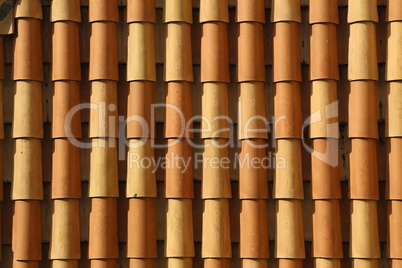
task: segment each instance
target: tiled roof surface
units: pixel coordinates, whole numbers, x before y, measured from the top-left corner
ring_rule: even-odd
[[[51,267],[57,268],[112,267],[151,268],[231,267],[235,268],[364,267],[402,267],[402,47],[402,2],[398,0],[317,0],[17,0],[15,6],[0,24],[0,130],[3,182],[0,186],[1,226],[1,267],[28,268]],[[215,165],[210,159],[229,159],[230,165]],[[266,165],[244,165],[250,158]]]

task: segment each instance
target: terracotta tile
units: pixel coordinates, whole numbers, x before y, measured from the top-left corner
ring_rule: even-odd
[[[386,197],[387,199],[396,200],[401,200],[402,196],[400,183],[401,183],[399,179],[401,170],[400,160],[402,156],[401,153],[402,140],[399,138],[392,138],[387,140],[387,151],[386,155],[388,156],[387,167],[387,178]]]
[[[82,138],[81,121],[81,113],[79,110],[73,113],[72,112],[74,108],[77,108],[80,103],[80,83],[75,81],[58,81],[54,83],[54,88],[52,106],[52,138],[64,138],[69,137]]]
[[[201,23],[218,21],[221,22],[229,22],[228,5],[228,0],[223,0],[219,1],[215,0],[200,0],[200,21]]]
[[[41,201],[30,200],[26,201],[14,201],[13,224],[12,232],[13,236],[12,241],[14,256],[14,260],[21,261],[34,261],[41,260],[42,256],[41,247]]]
[[[104,21],[117,22],[119,21],[118,10],[118,1],[116,0],[89,0],[89,22],[95,22]]]
[[[34,1],[26,0],[17,0],[15,4],[15,9],[14,7],[15,14],[15,18],[31,18],[42,19],[42,10],[41,1],[39,0],[32,0]]]
[[[374,22],[378,22],[377,3],[377,1],[375,0],[366,1],[362,0],[356,0],[354,1],[349,1],[348,12],[348,23],[363,22],[370,21]]]
[[[97,260],[91,259],[90,262],[90,267],[95,268],[112,268],[117,266],[117,259],[95,259]]]
[[[331,24],[315,24],[311,26],[312,32],[310,37],[311,49],[311,55],[310,78],[311,80],[326,79],[332,79],[337,80],[339,79],[338,64],[338,58],[337,51],[338,53],[337,42],[337,27],[335,24]]]
[[[334,139],[330,139],[326,140],[322,139],[314,139],[313,142],[313,148],[317,155],[313,155],[311,163],[312,175],[312,199],[340,199],[342,198],[340,186],[340,172],[339,153],[339,141]],[[337,164],[332,166],[331,163]]]
[[[112,80],[117,81],[119,80],[118,69],[117,31],[117,23],[113,22],[98,22],[94,23],[91,23],[90,50],[90,69],[89,80]]]
[[[309,17],[310,17],[309,21],[311,24],[318,23],[332,23],[337,24],[339,23],[338,10],[338,0],[324,0],[326,1],[318,0],[313,0],[309,2]]]
[[[274,0],[272,1],[271,14],[271,22],[277,23],[278,22],[292,21],[295,22],[301,22],[300,9],[300,0],[282,1]]]
[[[78,263],[80,263],[76,260],[53,260],[52,263],[53,267],[64,268],[78,268]]]
[[[275,248],[275,258],[284,259],[282,258],[295,259],[301,259],[305,258],[304,237],[302,215],[303,215],[302,208],[302,200],[277,200],[276,211],[276,228],[275,241],[276,239]]]
[[[312,81],[311,84],[310,107],[310,138],[339,138],[339,115],[338,86],[337,82],[332,80],[322,80],[318,81]]]
[[[166,23],[177,22],[181,22],[192,23],[192,1],[184,0],[170,0],[172,1],[167,1],[165,2],[164,13],[164,22]]]
[[[166,260],[167,266],[165,267],[175,267],[180,268],[191,267],[193,264],[193,259],[191,258],[169,258]]]
[[[376,23],[372,22],[362,22],[360,23],[354,23],[350,25],[349,52],[349,68],[348,79],[352,81],[359,80],[378,80],[377,52],[376,37]]]
[[[269,258],[268,233],[267,204],[267,200],[241,200],[240,223],[240,228],[241,232],[240,243],[240,258],[253,258],[258,259]]]
[[[55,139],[52,158],[52,199],[69,198],[81,198],[81,182],[80,149],[72,144],[71,144],[69,140],[63,139]]]
[[[127,258],[146,258],[148,259],[157,257],[156,240],[156,235],[155,202],[155,198],[132,198],[129,200],[128,221],[127,248]]]
[[[394,0],[390,0],[389,2],[388,0],[387,12],[387,16],[386,20],[390,22],[394,21],[398,21],[402,20],[402,17],[400,11],[402,7],[398,1]]]
[[[155,266],[155,260],[153,259],[129,259],[129,265],[130,267],[147,268],[154,268]]]
[[[52,1],[51,5],[51,22],[64,21],[70,21],[81,22],[80,1],[80,0],[67,1],[57,0],[56,1]]]
[[[92,146],[93,146],[90,150],[90,179],[89,177],[90,184],[89,197],[118,197],[119,195],[118,185],[117,160],[117,139],[92,139]]]
[[[208,139],[204,139],[203,161],[203,165],[202,178],[203,182],[202,187],[202,199],[231,198],[230,177],[229,168],[228,145],[228,140],[224,139],[214,139],[212,140]]]
[[[277,140],[276,162],[276,166],[274,183],[274,187],[273,198],[278,199],[304,199],[303,192],[301,151],[301,147],[300,140],[292,139]]]
[[[350,247],[350,258],[380,258],[379,240],[378,233],[377,203],[376,201],[357,200],[351,200],[351,220],[350,239],[351,243]]]
[[[166,84],[166,102],[167,106],[165,109],[166,117],[165,122],[170,122],[165,124],[165,138],[193,138],[195,133],[190,132],[192,115],[192,84],[187,82],[170,82]]]
[[[349,118],[348,133],[350,138],[365,138],[378,139],[377,106],[377,102],[376,81],[353,81],[350,86],[349,103]],[[365,112],[361,111],[366,108]]]
[[[260,81],[264,83],[265,79],[264,46],[263,25],[259,23],[249,22],[243,22],[239,23],[238,46],[238,75],[237,82],[256,81]]]
[[[387,100],[388,104],[387,108],[386,125],[386,137],[402,137],[402,122],[400,122],[402,118],[402,114],[401,110],[402,108],[401,104],[402,96],[402,83],[398,82],[392,82],[388,84],[387,91]]]
[[[229,83],[230,78],[229,75],[228,43],[228,37],[227,24],[223,22],[209,22],[203,24],[202,30],[201,45],[201,82],[222,82]]]
[[[341,266],[341,260],[337,259],[326,259],[316,258],[315,260],[314,258],[314,263],[315,267],[320,268],[328,267],[335,268],[345,267],[346,266]]]
[[[293,81],[301,82],[300,50],[299,43],[300,43],[299,30],[299,24],[295,22],[282,22],[274,24],[273,37],[273,80],[274,82]]]
[[[222,258],[216,259],[210,258],[206,258],[204,261],[204,267],[207,268],[227,268],[231,267],[230,260],[231,259]]]
[[[185,81],[192,82],[193,80],[192,62],[191,39],[191,25],[187,23],[168,23],[166,27],[166,53],[165,66],[165,82],[178,81]]]
[[[75,22],[65,21],[61,22],[57,22],[53,24],[53,36],[52,79],[53,81],[58,80],[73,80],[77,81],[81,80],[80,59],[79,36],[79,24]]]
[[[80,239],[79,216],[79,200],[74,199],[72,200],[55,200],[54,202],[52,222],[52,238],[49,254],[49,258],[53,260],[60,259],[80,259]]]
[[[343,258],[342,243],[341,218],[340,217],[340,204],[339,200],[314,200],[313,223],[313,257],[324,258],[336,258],[338,259]]]
[[[91,83],[91,93],[90,100],[91,104],[90,111],[90,122],[89,137],[92,138],[109,137],[116,138],[118,137],[118,133],[117,90],[117,83],[114,81],[95,81]]]
[[[204,201],[203,222],[202,257],[207,259],[212,258],[232,258],[230,235],[229,203],[229,199],[209,199]]]
[[[42,105],[42,83],[35,81],[15,81],[14,100],[14,107],[13,130],[13,138],[24,138],[28,137],[37,138],[43,138],[43,130]]]
[[[263,165],[267,165],[271,164],[263,161],[268,161],[265,145],[266,147],[267,145],[265,140],[243,140],[242,142],[238,166],[239,171],[240,193],[240,199],[268,199],[268,183],[267,168]]]
[[[155,0],[150,1],[144,0],[128,0],[127,3],[127,23],[138,22],[150,22],[155,23],[156,21],[155,10],[156,9],[155,4]]]
[[[16,25],[17,33],[15,37],[13,65],[13,80],[28,80],[43,81],[42,51],[41,39],[36,38],[41,35],[41,24],[40,20],[28,18],[16,19]]]
[[[377,140],[361,139],[351,139],[350,166],[350,199],[379,200],[378,180],[377,159]]]
[[[155,51],[155,39],[154,34],[155,28],[154,24],[150,23],[131,23],[129,26],[128,47],[127,66],[127,80],[130,81],[143,80],[152,81],[156,81]]]
[[[158,168],[154,165],[153,161],[158,161],[158,158],[155,158],[154,155],[153,140],[143,140],[131,139],[129,145],[130,148],[128,152],[127,169],[127,190],[126,194],[127,198],[144,197],[156,197],[156,188],[155,169]]]
[[[165,257],[169,258],[173,258],[194,257],[194,236],[193,232],[192,209],[192,199],[167,199],[166,224]]]
[[[300,84],[296,82],[283,82],[275,84],[274,109],[275,116],[274,121],[274,134],[275,139],[288,138],[301,138],[302,134],[302,122],[301,107],[300,88]]]
[[[278,268],[302,268],[303,266],[303,260],[284,259],[283,259],[279,259],[278,262]]]
[[[22,261],[16,260],[14,259],[12,266],[12,267],[17,268],[39,268],[40,266],[40,262],[38,261]]]
[[[203,83],[201,104],[202,102],[202,113],[203,119],[201,122],[201,138],[230,138],[230,122],[229,115],[228,92],[228,85],[224,83]]]
[[[12,200],[28,200],[30,199],[39,200],[43,199],[42,177],[41,148],[41,141],[37,139],[16,139],[14,145],[14,166],[13,179]]]
[[[96,259],[107,259],[118,258],[118,254],[117,221],[117,198],[92,198],[91,201],[90,224],[89,241],[89,253],[88,257],[92,262]],[[101,266],[95,264],[95,266]],[[110,267],[109,265],[104,267]]]
[[[247,1],[241,0],[237,2],[237,22],[258,22],[264,24],[265,22],[265,6],[264,0],[257,0]]]

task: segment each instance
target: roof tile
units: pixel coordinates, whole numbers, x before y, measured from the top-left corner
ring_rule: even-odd
[[[155,41],[154,24],[150,23],[133,23],[129,24],[128,48],[127,67],[127,80],[130,81],[143,80],[152,81],[156,81],[155,51],[154,45]]]
[[[81,251],[80,246],[80,241],[79,200],[77,199],[73,199],[71,200],[54,200],[53,206],[52,223],[52,241],[49,253],[49,258],[53,260],[58,259],[80,259]]]
[[[236,7],[237,15],[237,22],[258,22],[264,24],[265,22],[265,9],[264,4],[265,6],[264,0],[238,0],[237,3],[237,9]]]
[[[228,1],[229,0],[200,0],[200,21],[201,23],[210,22],[224,22],[228,23],[229,22]]]
[[[192,1],[190,0],[166,0],[165,2],[164,13],[164,21],[165,23],[176,22],[181,22],[192,23]]]
[[[118,7],[118,1],[116,0],[89,0],[89,22],[118,22],[119,20]]]
[[[17,33],[15,39],[14,53],[13,76],[13,80],[28,80],[43,81],[42,51],[41,42],[41,32],[41,22],[37,19],[28,18],[28,19],[23,18],[16,20]]]
[[[65,21],[60,22],[53,23],[53,36],[52,71],[52,81],[63,80],[73,80],[77,81],[81,80],[80,50],[79,43],[79,24],[75,22]]]
[[[372,22],[378,22],[377,1],[378,0],[349,0],[348,5],[349,3],[348,10],[348,23],[363,22],[371,21]]]
[[[271,22],[275,23],[280,22],[301,22],[300,5],[300,0],[274,0],[272,1],[271,12]]]
[[[400,64],[402,60],[402,54],[399,49],[402,43],[401,41],[402,31],[402,21],[397,21],[388,23],[388,36],[387,45],[386,74],[386,80],[389,81],[402,80],[402,68]]]
[[[128,219],[128,225],[136,228],[128,228],[127,241],[127,257],[130,258],[145,258],[143,259],[157,258],[156,237],[155,201],[155,198],[130,198],[129,202]]]
[[[42,7],[41,0],[17,0],[15,6],[14,10],[15,18],[31,18],[42,19]]]
[[[91,267],[111,267],[110,264],[116,263],[116,260],[105,260],[108,259],[117,259],[119,256],[117,244],[118,244],[117,233],[117,198],[91,198],[91,207],[89,223],[90,229],[89,249],[88,258],[91,259]],[[98,263],[93,263],[95,259],[103,259],[101,260],[97,260]]]
[[[80,152],[80,148],[72,144],[69,140],[65,139],[55,139],[52,158],[53,158],[52,177],[52,191],[51,196],[53,199],[76,198],[81,198],[81,172],[80,161],[81,157]]]
[[[127,3],[127,21],[128,23],[137,22],[149,22],[154,23],[156,22],[155,5],[155,1],[133,0],[128,0]]]
[[[337,24],[339,23],[338,8],[338,0],[310,0],[309,7],[309,21],[311,24],[318,23],[332,23]]]
[[[81,11],[80,0],[72,0],[68,1],[62,0],[52,0],[51,13],[51,22],[64,21],[68,21],[81,22]]]
[[[401,178],[402,174],[402,167],[400,163],[400,159],[402,159],[402,138],[391,138],[387,140],[387,154],[388,158],[387,169],[387,178],[388,186],[386,189],[386,198],[392,200],[402,200],[402,181],[398,178]]]

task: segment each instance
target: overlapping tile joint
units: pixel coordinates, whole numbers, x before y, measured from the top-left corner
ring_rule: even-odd
[[[0,25],[0,137],[2,182],[0,186],[1,226],[1,267],[28,268],[51,267],[57,268],[106,267],[154,268],[221,268],[278,268],[402,267],[402,47],[402,2],[398,0],[42,0],[16,0],[13,7],[3,0]]]

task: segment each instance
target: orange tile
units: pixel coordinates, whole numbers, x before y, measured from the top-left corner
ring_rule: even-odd
[[[154,268],[155,266],[155,260],[153,259],[129,259],[129,267],[132,268]],[[144,0],[146,1],[148,0]]]
[[[264,24],[265,22],[265,13],[264,0],[255,0],[249,1],[241,0],[237,2],[237,22],[258,22]]]
[[[164,22],[166,23],[179,22],[183,22],[191,24],[192,22],[192,1],[182,0],[170,0],[172,1],[167,1],[165,2],[164,13]]]
[[[312,32],[310,37],[311,47],[311,55],[310,78],[311,80],[326,79],[331,79],[338,80],[339,78],[338,66],[337,31],[337,26],[334,24],[327,23],[329,24],[316,24],[312,25]]]
[[[398,138],[387,139],[387,154],[388,158],[387,165],[387,178],[386,197],[387,199],[396,200],[402,200],[402,187],[400,177],[401,177],[402,167],[400,163],[400,159],[402,159],[402,139]]]
[[[41,21],[37,19],[27,18],[16,19],[16,25],[17,33],[15,37],[14,55],[13,62],[13,80],[28,80],[43,81],[44,76],[43,75],[42,56],[41,39],[36,38],[41,35]]]
[[[334,139],[313,139],[313,149],[316,153],[312,156],[311,160],[312,180],[312,199],[342,199],[340,184],[340,174],[339,151],[339,141]],[[333,163],[335,165],[330,165]]]
[[[79,39],[79,24],[75,22],[65,21],[60,22],[53,23],[53,53],[52,62],[55,64],[52,64],[52,81],[61,80],[73,80],[77,81],[81,80],[81,73]]]
[[[291,259],[279,259],[278,262],[278,268],[302,268],[303,266],[303,260]]]
[[[154,198],[129,198],[128,222],[127,245],[127,258],[141,258],[148,259],[157,258],[156,239],[156,222],[155,211],[156,207]]]
[[[202,23],[219,21],[220,22],[229,22],[228,5],[228,0],[200,0],[200,22]]]
[[[201,82],[222,82],[229,83],[230,78],[229,75],[228,43],[227,23],[222,22],[209,22],[203,24],[202,28],[201,49]]]
[[[389,0],[387,4],[388,4],[387,9],[387,16],[386,20],[390,22],[394,21],[398,21],[402,20],[401,9],[402,7],[399,1],[395,0]]]
[[[168,139],[168,146],[166,154],[167,166],[166,165],[165,194],[166,198],[194,198],[193,179],[193,167],[191,163],[191,159],[192,155],[191,153],[192,149],[188,141],[184,139],[183,140],[175,139]]]
[[[15,4],[15,18],[31,18],[42,19],[42,10],[41,1],[39,0],[17,0]]]
[[[338,0],[313,0],[309,2],[309,21],[311,24],[320,23],[332,23],[337,24],[339,23],[338,10]]]
[[[268,163],[268,158],[264,159],[267,155],[266,148],[262,147],[267,145],[265,140],[243,140],[242,142],[238,165],[239,173],[239,182],[240,184],[239,189],[240,195],[240,199],[268,199],[268,184],[267,167],[263,165],[274,164],[272,163]]]
[[[377,113],[378,115],[377,106],[377,85],[376,81],[352,81],[350,86],[349,103],[348,133],[349,138],[365,138],[378,139],[378,132]]]
[[[13,236],[12,247],[14,254],[14,259],[18,261],[36,261],[41,260],[42,256],[41,245],[41,201],[28,200],[30,201],[14,201],[13,227],[12,230]]]
[[[290,22],[288,21],[297,22],[301,22],[300,5],[300,0],[296,0],[284,1],[273,0],[272,2],[271,11],[271,22],[277,23],[278,22]]]
[[[117,266],[117,259],[96,259],[98,260],[91,259],[90,262],[90,267],[93,268],[113,268]]]
[[[53,158],[52,163],[52,199],[73,198],[81,198],[81,161],[80,148],[75,146],[71,144],[69,140],[63,139],[54,139],[54,146],[52,158]]]
[[[247,258],[260,259],[269,258],[268,233],[267,203],[267,202],[266,200],[241,200],[240,223],[240,258]]]
[[[117,198],[91,198],[91,209],[89,223],[90,228],[89,233],[89,249],[88,258],[91,259],[92,267],[114,267],[109,264],[115,262],[112,260],[103,260],[107,259],[119,258],[118,248],[117,227]],[[100,260],[94,261],[94,259],[104,259]]]
[[[16,268],[39,268],[40,266],[40,262],[38,261],[22,261],[16,260],[14,259],[12,268],[13,267]]]
[[[230,259],[221,258],[219,259],[207,258],[205,259],[204,260],[204,267],[207,268],[229,268],[230,266]]]
[[[127,3],[127,23],[138,22],[148,22],[155,23],[156,21],[155,4],[155,0],[128,0]]]
[[[350,164],[350,199],[377,200],[379,199],[378,179],[377,160],[377,141],[369,139],[351,139]]]
[[[275,114],[274,129],[275,139],[288,138],[301,138],[302,134],[302,122],[301,107],[300,88],[300,84],[296,82],[283,82],[275,84],[275,89],[274,104]]]
[[[320,258],[324,258],[339,259],[343,258],[342,241],[341,223],[340,212],[340,204],[339,200],[314,200],[313,225],[313,257]]]
[[[248,22],[239,23],[238,48],[238,78],[238,82],[254,81],[258,81],[263,82],[266,80],[265,75],[264,49],[263,44],[264,44],[263,33],[263,25],[259,23]]]
[[[273,60],[273,82],[294,81],[301,81],[300,49],[299,24],[295,22],[282,22],[274,24],[273,36],[273,45],[274,49]]]
[[[348,12],[348,23],[365,22],[370,21],[374,22],[378,22],[377,1],[375,0],[371,0],[367,1],[363,0],[356,0],[354,1],[349,1]]]
[[[89,22],[95,22],[104,21],[117,22],[119,21],[118,6],[118,1],[116,0],[89,0]]]
[[[56,81],[54,84],[54,90],[52,102],[52,138],[65,138],[67,137],[82,138],[81,119],[81,112],[77,109],[80,102],[80,83],[76,81]]]
[[[117,23],[113,22],[97,22],[91,24],[90,49],[90,71],[89,78],[91,81],[96,80],[112,80],[117,81],[119,80],[118,71],[118,61],[117,38]]]

